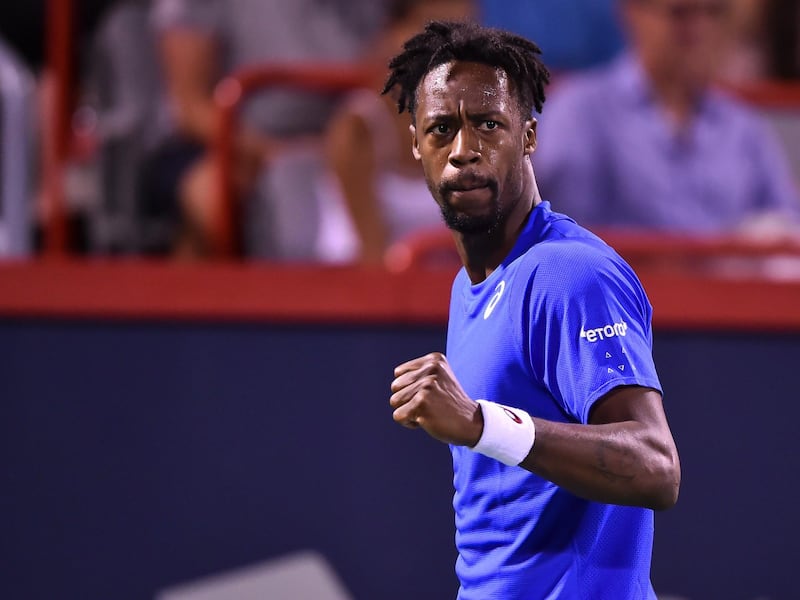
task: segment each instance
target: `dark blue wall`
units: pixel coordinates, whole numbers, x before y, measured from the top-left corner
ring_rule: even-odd
[[[395,364],[444,345],[444,328],[396,326],[305,326],[29,321],[0,323],[0,598],[141,599],[168,585],[308,547],[324,553],[358,599],[453,598],[454,593],[450,458],[446,447],[392,423],[388,388]],[[658,516],[653,576],[657,590],[699,598],[795,598],[794,550],[800,529],[794,503],[800,470],[797,429],[800,414],[793,380],[800,363],[800,336],[669,334],[656,335],[656,357],[667,392],[666,405],[683,460],[683,492],[677,508]]]

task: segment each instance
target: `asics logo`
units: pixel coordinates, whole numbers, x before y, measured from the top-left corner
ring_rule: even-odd
[[[615,323],[587,330],[582,327],[580,333],[580,338],[585,339],[590,343],[592,343],[609,338],[619,336],[626,336],[628,325],[623,321],[615,322]]]
[[[505,287],[505,281],[501,280],[495,288],[495,292],[489,301],[485,309],[483,316],[484,320],[488,319],[488,318],[492,313],[495,307],[501,298],[503,294]]]

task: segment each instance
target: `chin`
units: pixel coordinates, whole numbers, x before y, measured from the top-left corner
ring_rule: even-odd
[[[503,220],[499,212],[482,215],[469,215],[464,213],[460,213],[448,208],[442,208],[442,215],[445,223],[448,228],[459,233],[467,235],[490,235],[499,229]]]

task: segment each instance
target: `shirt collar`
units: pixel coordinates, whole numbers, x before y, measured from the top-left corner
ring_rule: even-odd
[[[533,207],[511,251],[503,262],[504,266],[511,263],[518,258],[541,239],[549,216],[552,211],[549,201],[544,200]]]

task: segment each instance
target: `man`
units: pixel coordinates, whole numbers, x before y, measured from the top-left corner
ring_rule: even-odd
[[[474,25],[435,22],[405,44],[404,51],[391,62],[386,89],[400,86],[399,108],[412,114],[413,153],[423,165],[428,186],[453,234],[464,267],[454,279],[446,356],[434,352],[396,367],[390,402],[397,423],[422,430],[451,446],[454,464],[455,508],[461,600],[568,598],[656,598],[649,580],[654,510],[671,507],[677,499],[680,475],[677,452],[663,411],[660,386],[651,357],[650,305],[634,273],[609,246],[540,199],[530,159],[537,143],[532,109],[541,110],[548,75],[534,44],[511,34]]]
[[[214,165],[208,149],[217,131],[213,92],[221,77],[244,68],[267,63],[289,64],[300,62],[348,62],[358,58],[368,37],[382,18],[386,3],[363,0],[175,0],[153,0],[152,19],[166,95],[163,109],[165,138],[154,151],[144,167],[144,195],[153,213],[177,214],[181,232],[174,251],[191,255],[207,255],[219,209],[214,191]],[[251,199],[245,203],[245,250],[249,256],[287,260],[307,260],[315,257],[314,244],[317,216],[312,175],[321,169],[321,157],[306,147],[322,133],[335,103],[332,97],[293,89],[271,89],[252,95],[242,107],[240,132],[236,140],[235,180],[239,192]]]
[[[539,128],[543,142],[535,160],[543,197],[552,198],[555,206],[583,224],[613,227],[632,227],[689,234],[790,233],[800,211],[800,199],[786,159],[772,131],[751,109],[711,86],[730,42],[731,0],[619,0],[631,50],[605,68],[567,78],[557,84]]]

